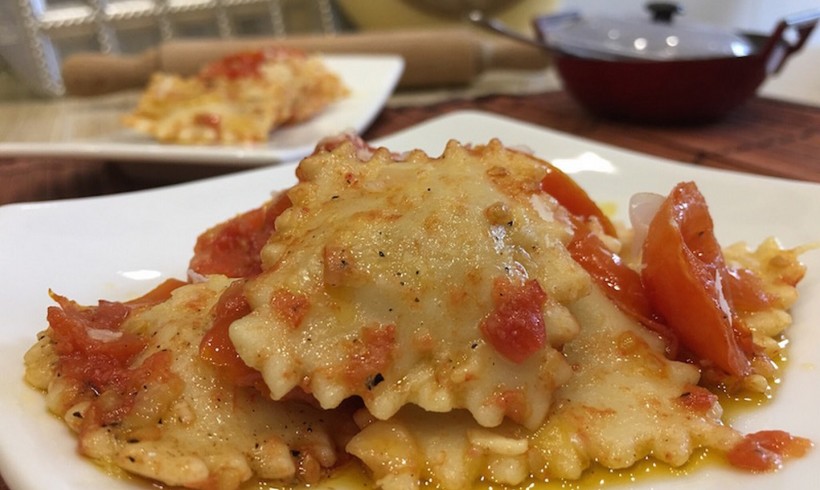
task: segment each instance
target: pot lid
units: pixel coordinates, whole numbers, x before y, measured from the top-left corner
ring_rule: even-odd
[[[750,41],[744,37],[711,25],[681,20],[677,15],[682,13],[682,8],[676,4],[659,2],[646,4],[650,15],[642,17],[631,17],[561,15],[551,19],[547,17],[536,19],[536,26],[542,38],[549,46],[577,56],[601,59],[638,59],[655,61],[716,58],[746,56],[752,54],[754,50]]]

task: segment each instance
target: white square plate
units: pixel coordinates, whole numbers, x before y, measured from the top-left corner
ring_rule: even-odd
[[[371,124],[393,92],[404,69],[403,57],[389,55],[326,55],[321,58],[330,70],[339,75],[351,92],[349,96],[333,104],[309,121],[275,130],[266,143],[240,146],[179,145],[160,143],[148,136],[126,128],[117,128],[104,136],[91,140],[77,140],[61,142],[0,143],[0,157],[37,157],[87,159],[108,159],[117,161],[163,162],[206,164],[264,165],[298,159],[310,153],[320,138],[347,131],[361,133]]]
[[[94,304],[100,298],[119,300],[139,296],[166,277],[183,278],[197,234],[218,222],[261,204],[274,191],[294,184],[294,163],[269,167],[173,187],[106,197],[0,206],[0,332],[0,405],[3,427],[0,437],[0,470],[12,490],[73,489],[93,490],[145,488],[132,482],[112,479],[92,464],[81,460],[75,450],[75,439],[59,420],[47,413],[42,394],[23,383],[23,353],[34,343],[36,333],[44,328],[49,288],[83,304]],[[820,185],[704,169],[622,150],[484,113],[460,112],[439,118],[377,142],[399,152],[419,147],[432,155],[440,154],[448,138],[481,144],[496,136],[509,146],[525,145],[572,175],[599,202],[617,206],[617,217],[624,220],[629,197],[635,192],[648,191],[666,194],[678,181],[695,180],[709,203],[721,244],[745,240],[754,246],[768,236],[777,236],[786,247],[820,241]],[[820,403],[820,333],[820,251],[812,251],[803,257],[810,270],[799,288],[802,297],[793,311],[791,361],[774,402],[739,416],[734,425],[743,432],[777,428],[820,442],[820,419],[815,412]],[[685,477],[639,481],[629,488],[680,489],[723,489],[813,488],[820,463],[820,450],[815,449],[805,458],[789,462],[779,473],[753,476],[723,467],[705,467]]]

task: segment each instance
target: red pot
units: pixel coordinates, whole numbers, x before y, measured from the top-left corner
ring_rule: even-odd
[[[820,9],[791,16],[780,21],[771,35],[734,34],[706,26],[682,27],[670,21],[673,13],[679,10],[674,4],[651,4],[655,18],[640,22],[607,25],[608,18],[579,28],[582,17],[574,12],[536,18],[534,23],[538,38],[535,42],[550,51],[554,64],[566,90],[589,112],[608,117],[655,123],[700,123],[718,120],[753,96],[767,76],[780,70],[789,56],[802,48],[820,18]],[[653,53],[631,49],[633,45],[651,44],[652,40],[673,39],[682,46],[686,35],[691,49],[674,50],[664,45]],[[495,22],[473,18],[478,22],[499,32],[522,39]],[[631,31],[622,44],[611,44],[612,32]]]

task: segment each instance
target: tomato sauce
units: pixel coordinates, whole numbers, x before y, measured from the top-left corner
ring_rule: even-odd
[[[228,56],[207,65],[200,71],[200,77],[204,79],[225,78],[233,80],[244,78],[261,77],[260,67],[266,60],[266,56],[264,52],[260,50],[254,51],[243,52]]]
[[[157,353],[147,358],[138,367],[132,367],[137,357],[146,348],[146,342],[137,336],[121,330],[123,323],[134,309],[158,303],[169,297],[172,291],[184,283],[174,280],[168,280],[144,296],[125,303],[120,302],[100,301],[97,306],[82,306],[62,296],[52,293],[52,297],[59,305],[48,308],[47,316],[55,351],[58,356],[56,369],[60,377],[74,384],[78,389],[67,403],[71,405],[85,399],[90,400],[91,404],[83,419],[83,428],[119,422],[130,411],[140,391],[139,387],[151,380],[173,376],[170,372],[171,357],[169,353]]]
[[[236,281],[223,292],[214,308],[214,318],[212,326],[204,336],[200,344],[200,357],[205,361],[218,368],[219,372],[235,386],[254,386],[263,390],[267,391],[260,372],[246,365],[239,356],[229,336],[229,328],[232,323],[250,313],[251,309],[244,295],[244,281]]]
[[[214,227],[199,236],[194,247],[194,255],[189,264],[190,269],[200,274],[220,274],[236,278],[250,277],[259,274],[262,269],[260,253],[268,239],[275,229],[275,219],[292,204],[284,192],[279,198],[261,207],[244,213]]]

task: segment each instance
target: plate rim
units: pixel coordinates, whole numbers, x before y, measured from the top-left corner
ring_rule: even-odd
[[[720,180],[732,180],[742,185],[749,184],[780,187],[781,192],[800,189],[799,194],[817,198],[816,208],[820,208],[820,184],[782,179],[708,168],[647,155],[509,118],[479,111],[461,111],[431,119],[386,137],[374,140],[376,144],[389,146],[398,141],[416,141],[421,133],[437,131],[440,125],[457,124],[466,120],[478,121],[493,128],[502,127],[506,130],[545,135],[545,139],[572,140],[572,146],[584,145],[611,153],[619,158],[640,160],[642,164],[653,164],[656,171],[668,171],[673,175],[681,173],[707,177],[720,176]],[[0,207],[0,229],[12,220],[6,218],[36,217],[37,212],[62,212],[90,208],[104,208],[110,202],[129,205],[136,200],[137,204],[160,197],[180,192],[187,195],[192,192],[217,189],[226,185],[237,187],[258,177],[269,178],[290,171],[296,163],[292,162],[285,165],[253,169],[234,174],[160,188],[103,196],[33,203],[18,203]],[[655,485],[659,488],[688,488],[711,477],[711,468],[702,468],[693,473],[699,478],[684,477],[680,483],[668,478],[651,478],[639,481],[641,487]],[[27,485],[33,476],[23,474],[2,456],[0,467],[8,485],[14,490],[26,490],[41,487]],[[764,488],[773,481],[781,482],[777,476],[766,475],[747,478],[733,473],[738,482],[751,483],[751,488]],[[787,464],[790,475],[784,478],[791,481],[793,470],[814,468],[809,463],[816,463],[820,455]],[[14,339],[2,338],[0,348],[13,348],[21,335],[29,335],[33,344],[34,328],[26,332],[12,331]],[[813,291],[817,293],[820,289],[820,267],[814,267],[811,279]],[[13,451],[13,443],[3,439],[0,443],[0,456]],[[67,456],[86,466],[92,466],[73,452]],[[0,405],[19,404],[19,400],[9,400],[0,396]],[[10,245],[0,233],[0,251]],[[598,175],[593,171],[588,175],[581,171],[577,177],[585,179]],[[813,429],[818,435],[815,441],[820,441],[820,424],[815,423]],[[95,284],[100,296],[105,297],[103,284]],[[781,421],[776,424],[786,427],[791,421]],[[483,143],[485,138],[477,138],[473,143]],[[230,209],[230,213],[240,212],[245,209]],[[669,165],[657,166],[659,161]],[[0,299],[0,306],[7,301]],[[521,142],[503,141],[510,144]],[[761,418],[752,418],[751,423]],[[436,148],[442,149],[436,141]],[[813,263],[820,265],[816,258]],[[103,475],[106,480],[111,476]]]

